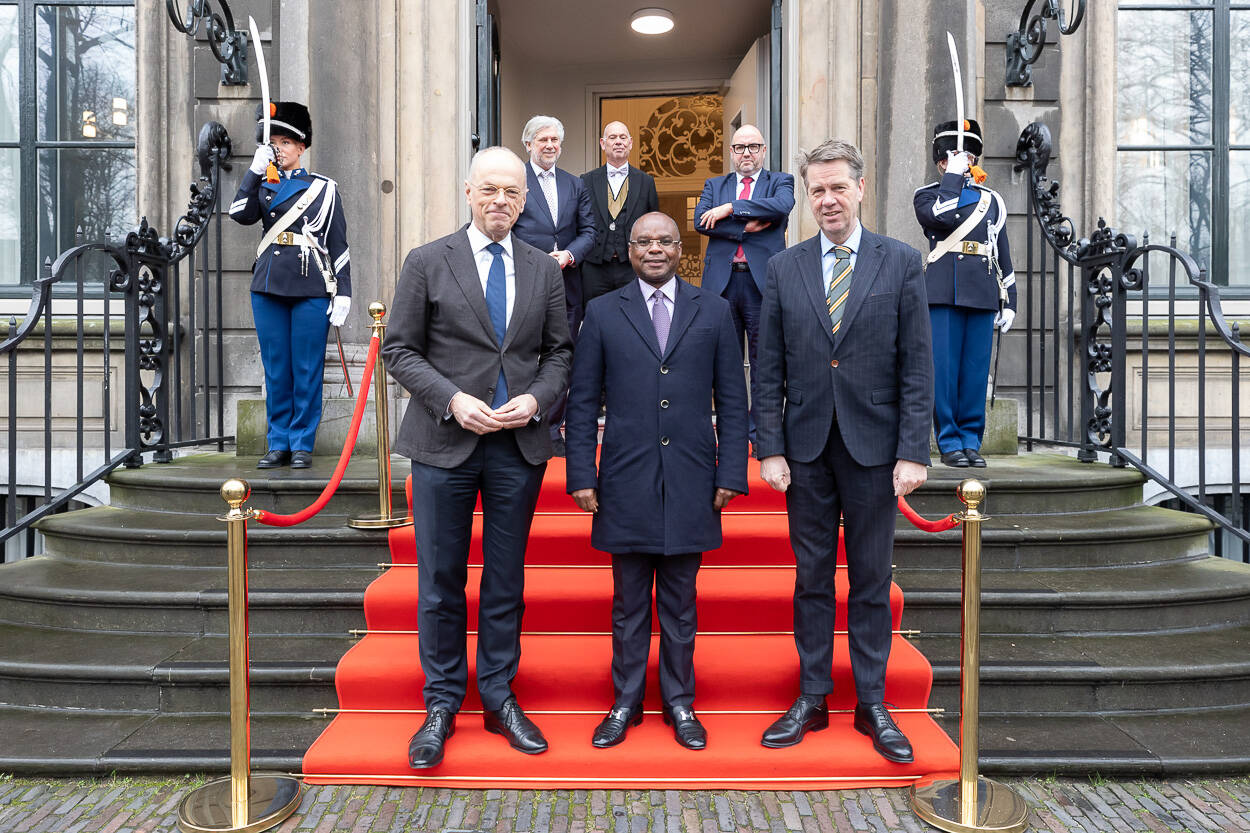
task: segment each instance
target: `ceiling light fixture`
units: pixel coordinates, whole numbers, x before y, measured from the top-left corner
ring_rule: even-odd
[[[672,13],[665,9],[659,8],[643,8],[633,14],[630,21],[631,28],[637,33],[647,35],[657,35],[666,33],[673,29],[674,25]]]

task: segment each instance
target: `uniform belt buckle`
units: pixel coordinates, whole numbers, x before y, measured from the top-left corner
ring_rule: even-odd
[[[276,240],[276,244],[289,246],[294,244],[294,233],[287,231],[283,231],[278,234]]]
[[[962,241],[962,253],[969,255],[975,255],[979,254],[980,244],[975,241]]]

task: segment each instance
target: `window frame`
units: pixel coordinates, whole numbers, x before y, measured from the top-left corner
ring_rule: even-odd
[[[34,220],[41,208],[39,200],[39,152],[48,150],[109,149],[137,150],[137,137],[133,140],[74,140],[40,139],[38,135],[39,117],[36,7],[51,6],[128,7],[134,9],[136,30],[138,25],[137,0],[0,0],[0,7],[16,7],[18,11],[17,23],[18,41],[18,90],[19,120],[17,141],[0,141],[0,150],[17,148],[21,174],[18,191],[19,215],[22,219],[19,248],[19,278],[16,284],[0,284],[0,299],[27,296],[33,282],[41,273],[43,266],[38,260],[38,223]],[[88,285],[84,287],[87,295],[101,295],[103,286]],[[138,87],[137,59],[139,54],[136,48],[136,112],[141,91]],[[53,289],[58,293],[74,289],[65,287]],[[22,280],[27,276],[32,276],[29,283]]]
[[[1250,2],[1230,0],[1210,0],[1210,2],[1117,2],[1116,11],[1158,11],[1209,12],[1212,16],[1212,41],[1211,142],[1202,144],[1121,144],[1117,136],[1116,155],[1125,152],[1206,152],[1211,154],[1210,207],[1211,250],[1208,277],[1219,286],[1222,298],[1250,299],[1250,273],[1244,283],[1232,283],[1230,270],[1230,176],[1233,151],[1250,151],[1250,144],[1232,144],[1230,136],[1231,24],[1233,11],[1250,11]],[[1160,235],[1165,242],[1169,229],[1149,230]],[[1167,290],[1161,287],[1146,287],[1151,294]],[[1196,293],[1191,287],[1178,287],[1178,292]]]

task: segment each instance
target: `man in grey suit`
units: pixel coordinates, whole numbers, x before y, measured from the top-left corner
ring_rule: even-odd
[[[418,558],[420,652],[427,719],[409,743],[410,766],[423,769],[439,764],[465,694],[467,682],[465,585],[475,503],[480,493],[483,522],[476,671],[486,730],[503,735],[516,750],[531,754],[547,750],[546,739],[519,707],[509,687],[518,669],[526,545],[540,485],[552,448],[545,416],[566,387],[571,357],[562,278],[557,260],[517,239],[511,230],[526,200],[525,165],[512,151],[497,147],[484,149],[474,156],[464,188],[473,221],[457,232],[411,251],[403,265],[382,353],[390,374],[412,394],[394,448],[412,458],[412,497]]]
[[[786,495],[791,543],[796,559],[794,630],[800,665],[800,694],[791,708],[765,731],[761,743],[770,748],[800,743],[805,733],[828,727],[829,714],[825,698],[831,692],[838,522],[844,518],[849,583],[848,618],[850,655],[857,696],[854,725],[888,761],[912,762],[912,748],[883,705],[886,666],[892,638],[889,597],[896,497],[910,493],[926,480],[933,387],[929,319],[919,253],[904,243],[864,230],[857,217],[865,187],[862,156],[852,144],[830,139],[800,159],[800,175],[820,233],[770,259],[761,309],[756,444],[763,480]]]

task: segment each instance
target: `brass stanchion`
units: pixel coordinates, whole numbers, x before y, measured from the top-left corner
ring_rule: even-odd
[[[978,775],[979,681],[980,660],[981,524],[989,518],[977,509],[985,499],[986,487],[974,478],[960,482],[957,492],[966,509],[956,516],[963,524],[963,564],[961,658],[960,772],[958,780],[942,779],[911,788],[911,805],[916,815],[936,828],[953,833],[972,833],[982,831],[1000,831],[1018,833],[1026,827],[1028,808],[1022,798],[1009,786]]]
[[[230,479],[221,486],[220,494],[230,507],[226,515],[219,518],[227,523],[228,567],[228,613],[231,775],[203,785],[190,793],[178,807],[178,828],[186,833],[255,833],[277,825],[294,813],[301,801],[301,784],[296,778],[282,775],[252,775],[250,771],[250,711],[246,527],[248,519],[254,516],[252,510],[241,508],[251,492],[246,480]]]
[[[412,523],[412,517],[406,514],[394,515],[392,502],[389,433],[387,375],[383,360],[379,354],[375,367],[374,387],[377,435],[379,511],[375,516],[371,514],[349,519],[348,526],[355,528],[392,528]],[[382,320],[387,310],[383,303],[376,301],[369,305],[368,312],[373,319],[372,330],[381,342],[385,335],[386,325]]]

